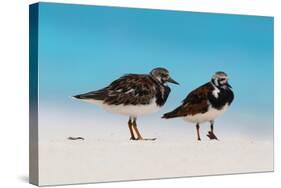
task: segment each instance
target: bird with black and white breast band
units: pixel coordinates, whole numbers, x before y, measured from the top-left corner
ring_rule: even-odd
[[[137,127],[137,117],[155,112],[157,112],[165,103],[170,93],[170,89],[167,83],[179,84],[171,78],[168,70],[164,68],[155,68],[148,74],[128,74],[121,77],[102,89],[78,95],[74,96],[74,98],[79,99],[83,101],[89,102],[101,107],[108,111],[119,114],[125,115],[129,117],[128,125],[131,136],[131,140],[154,140],[157,138],[143,138],[140,133]]]
[[[211,139],[217,139],[217,137],[214,133],[214,122],[216,118],[222,115],[231,104],[234,98],[234,94],[233,93],[232,88],[228,82],[228,77],[226,73],[222,72],[216,72],[212,78],[211,81],[203,85],[189,93],[185,99],[183,100],[181,105],[174,110],[165,114],[161,117],[167,119],[181,117],[186,121],[191,122],[196,124],[197,136],[197,140],[201,140],[200,133],[199,128],[200,130],[200,124],[206,122],[210,122],[210,130],[207,135]]]

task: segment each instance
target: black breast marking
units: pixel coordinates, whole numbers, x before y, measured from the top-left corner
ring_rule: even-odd
[[[161,86],[157,87],[156,98],[156,104],[159,106],[163,106],[165,103],[169,95],[171,90],[168,86],[160,85]]]
[[[230,105],[232,102],[234,98],[234,95],[230,88],[223,89],[225,88],[219,88],[218,97],[215,97],[212,92],[210,92],[208,98],[212,106],[213,107],[218,110],[222,109],[226,104]]]

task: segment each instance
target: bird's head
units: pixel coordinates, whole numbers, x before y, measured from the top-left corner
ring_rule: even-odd
[[[211,82],[217,87],[226,89],[227,88],[232,88],[231,86],[228,82],[228,77],[226,73],[221,71],[217,72],[213,75]]]
[[[162,84],[167,84],[167,82],[168,82],[179,85],[180,84],[173,79],[171,77],[168,70],[164,68],[156,68],[154,69],[150,72],[150,75],[157,80]]]

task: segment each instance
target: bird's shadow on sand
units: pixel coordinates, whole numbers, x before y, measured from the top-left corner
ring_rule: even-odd
[[[28,175],[22,175],[18,177],[19,180],[25,183],[29,183],[29,179]]]

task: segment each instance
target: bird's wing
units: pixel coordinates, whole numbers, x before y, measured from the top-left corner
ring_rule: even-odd
[[[114,81],[108,86],[102,89],[74,96],[74,97],[79,99],[94,100],[102,100],[104,103],[117,105],[121,104],[126,105],[132,104],[133,105],[144,104],[148,104],[155,96],[157,92],[157,88],[152,86],[155,86],[155,82],[150,76],[144,75],[129,74],[125,75]]]
[[[212,87],[210,83],[207,83],[189,93],[185,99],[183,100],[181,105],[174,110],[163,115],[163,118],[170,118],[181,117],[189,115],[194,115],[198,113],[203,113],[207,111],[208,109],[208,96],[210,93],[211,88],[209,87]]]
[[[153,87],[155,84],[153,80],[149,76],[145,75],[127,74],[129,75],[125,75],[118,79],[112,82],[107,88],[107,94],[105,98],[104,99],[104,103],[109,104],[113,104],[117,105],[122,104],[127,105],[131,104],[134,105],[143,104],[147,104],[155,97],[156,93],[156,87]]]

